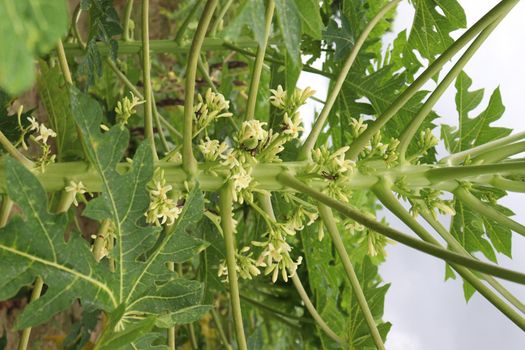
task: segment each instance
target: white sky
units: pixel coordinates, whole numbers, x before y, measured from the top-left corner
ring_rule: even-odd
[[[384,319],[394,323],[385,347],[390,350],[495,350],[525,350],[525,334],[481,296],[476,293],[466,305],[460,281],[444,281],[444,262],[398,244],[389,247],[387,261],[379,268],[384,281],[393,283],[386,298]],[[525,66],[523,62],[525,55],[525,5],[522,1],[508,15],[465,68],[473,80],[473,89],[486,88],[483,109],[493,89],[500,86],[506,111],[503,118],[496,124],[513,128],[516,132],[525,130],[525,87]],[[497,259],[505,267],[525,271],[525,250],[525,238],[515,234],[513,240],[513,260],[501,256]],[[436,107],[437,113],[444,117],[439,123],[457,124],[457,114],[454,101],[453,85],[442,98]],[[493,0],[460,0],[468,16],[468,25],[471,25],[499,1]],[[397,19],[394,26],[395,33],[409,26],[412,20],[413,10],[406,0],[399,6]],[[324,99],[326,95],[327,82],[314,75],[302,74],[298,86],[311,86],[318,91],[317,97]],[[521,195],[512,195],[504,203],[516,212],[516,220],[525,223],[525,214],[522,209],[525,197]],[[520,298],[525,301],[525,287],[507,283],[508,288]],[[384,212],[390,224],[395,227],[410,232],[396,217]],[[304,115],[312,115],[314,109],[320,110],[320,106],[314,103],[304,109]]]

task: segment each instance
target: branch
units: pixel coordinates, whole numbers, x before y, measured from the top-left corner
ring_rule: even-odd
[[[476,197],[469,192],[468,190],[461,186],[459,186],[454,192],[455,196],[463,203],[468,206],[471,210],[497,222],[507,227],[513,231],[522,235],[525,236],[525,226],[511,219],[499,211],[495,209],[484,203]]]
[[[333,106],[351,68],[360,50],[364,44],[367,38],[376,25],[400,0],[393,0],[388,3],[372,18],[358,38],[344,64],[337,78],[322,110],[319,116],[315,122],[309,135],[299,152],[298,159],[303,160],[308,158],[311,151],[314,147],[317,140],[323,128],[327,118]]]
[[[485,41],[502,20],[503,16],[496,20],[481,32],[479,35],[456,63],[430,96],[428,98],[417,114],[406,127],[399,139],[400,143],[398,147],[398,151],[400,155],[400,162],[404,164],[407,149],[417,131],[434,106],[439,100],[443,94],[462,71],[464,67],[470,60]]]
[[[206,4],[193,39],[190,51],[188,55],[186,71],[185,93],[184,116],[183,143],[182,154],[183,168],[190,176],[194,176],[197,170],[196,160],[193,154],[192,143],[192,134],[193,118],[194,114],[193,109],[195,89],[195,82],[198,60],[206,32],[212,16],[219,0],[208,0]]]
[[[341,345],[345,342],[331,329],[318,312],[313,304],[310,300],[300,280],[297,276],[296,272],[290,275],[297,290],[307,309],[316,322],[320,329],[326,333],[326,335]],[[270,195],[266,194],[260,194],[258,198],[260,199],[261,205],[263,209],[263,218],[266,214],[271,221],[276,222],[276,218],[273,209]]]
[[[131,40],[130,35],[130,27],[131,17],[133,6],[133,4],[134,0],[127,0],[123,24],[123,40],[127,42]]]
[[[325,205],[319,203],[319,213],[323,222],[327,228],[330,235],[343,264],[346,273],[352,288],[355,297],[364,317],[375,345],[378,350],[384,350],[385,348],[382,338],[377,328],[376,323],[370,309],[354,269],[342,240],[331,209]]]
[[[422,211],[421,215],[447,243],[451,249],[455,251],[464,255],[469,256],[476,258],[468,253],[468,252],[457,240],[438,220],[433,217],[431,213],[427,210],[428,211]],[[525,313],[525,305],[502,285],[495,279],[491,275],[480,274],[483,279],[513,305],[517,308],[523,313]]]
[[[222,189],[220,193],[219,204],[221,219],[221,224],[224,236],[226,252],[226,258],[228,274],[228,280],[230,288],[230,297],[237,338],[237,342],[239,350],[247,350],[246,340],[244,331],[239,293],[238,280],[236,266],[236,254],[234,238],[234,228],[232,206],[233,202],[232,193],[233,189],[231,183],[228,182]]]
[[[508,162],[493,164],[469,165],[450,167],[436,168],[425,171],[424,176],[433,183],[449,180],[467,179],[472,177],[476,177],[481,175],[514,174],[523,174],[525,171],[525,161],[510,161]]]
[[[265,16],[265,20],[264,39],[262,45],[258,46],[257,51],[255,62],[253,67],[253,71],[250,85],[245,117],[246,120],[250,120],[254,118],[257,96],[264,60],[266,49],[271,28],[272,21],[275,5],[274,0],[268,0]]]
[[[283,173],[278,176],[278,180],[284,185],[303,193],[338,211],[343,215],[358,222],[376,232],[405,245],[438,258],[485,273],[490,274],[494,276],[521,284],[525,284],[525,274],[515,271],[503,268],[499,266],[478,261],[444,249],[423,241],[419,240],[387,226],[365,215],[359,211],[314,189],[298,180],[288,173]]]
[[[309,298],[299,278],[296,273],[291,276],[292,281],[306,308],[319,327],[333,340],[342,346],[344,344],[344,340],[337,335],[326,323],[322,318],[315,308],[313,304]]]
[[[149,143],[153,156],[154,160],[158,160],[153,129],[152,100],[151,73],[149,38],[149,0],[142,0],[142,24],[143,66],[144,96],[145,100],[144,109],[144,120],[145,136]]]
[[[370,123],[365,131],[351,143],[350,148],[347,153],[347,158],[355,160],[370,140],[391,118],[395,116],[400,109],[413,97],[426,82],[438,73],[444,65],[472,39],[493,22],[510,11],[520,0],[503,0],[477,22],[460,37],[427,68],[416,80],[399,95],[396,99],[374,122]]]
[[[420,237],[424,240],[436,246],[441,246],[439,242],[405,209],[393,195],[393,194],[384,182],[375,187],[375,192],[382,203],[416,233]],[[464,267],[453,264],[450,265],[481,294],[490,302],[510,319],[521,328],[525,327],[525,319],[496,295],[473,273]],[[448,231],[444,230],[447,234],[444,235],[445,239],[452,241],[451,248],[459,253],[470,257],[468,253],[456,242],[454,243],[455,239],[448,239],[450,235]],[[500,286],[500,290],[508,300],[516,301],[517,299],[494,280],[495,283]],[[488,278],[492,277],[488,275],[482,275]],[[518,300],[517,304],[521,304]]]
[[[516,155],[520,153],[525,152],[525,141],[509,144],[499,147],[493,149],[483,153],[472,159],[472,163],[484,163],[482,164],[499,162],[511,156]]]
[[[475,147],[453,154],[441,159],[438,163],[442,164],[455,165],[459,164],[463,161],[468,158],[472,158],[478,155],[488,151],[492,150],[497,147],[503,146],[525,138],[525,132],[521,132],[516,134],[497,139]]]

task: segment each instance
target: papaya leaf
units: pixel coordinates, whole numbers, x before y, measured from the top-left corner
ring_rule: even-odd
[[[202,192],[197,186],[189,193],[183,210],[174,228],[167,230],[161,234],[158,229],[142,225],[149,202],[149,197],[146,187],[153,174],[153,159],[150,150],[145,142],[137,149],[131,168],[122,174],[116,170],[117,164],[123,156],[129,140],[129,132],[119,124],[103,134],[98,129],[103,116],[101,108],[97,102],[76,89],[72,89],[71,94],[72,109],[76,121],[84,136],[84,143],[89,160],[104,181],[101,196],[90,202],[85,210],[84,215],[97,220],[111,219],[115,227],[116,243],[112,255],[115,259],[115,293],[119,304],[125,304],[124,315],[133,314],[157,316],[199,304],[202,297],[203,288],[200,283],[176,278],[174,273],[167,270],[166,265],[169,262],[181,263],[190,259],[206,247],[207,243],[185,233],[198,222],[202,216],[204,205]]]
[[[481,104],[484,96],[484,89],[471,90],[472,79],[463,71],[457,78],[455,83],[456,93],[455,100],[459,118],[459,128],[446,125],[442,125],[441,133],[445,143],[445,147],[453,154],[508,135],[512,129],[492,126],[490,125],[500,119],[505,109],[503,105],[499,88],[495,89],[491,96],[487,106],[477,117],[470,118],[469,114]],[[482,252],[489,260],[496,261],[496,251],[510,257],[512,253],[512,233],[509,228],[493,220],[481,216],[474,210],[463,204],[460,199],[454,197],[456,214],[451,223],[451,232],[468,252]],[[473,186],[470,192],[481,201],[508,216],[513,215],[512,211],[502,206],[496,204],[497,200],[507,194],[503,191],[477,186]],[[464,294],[467,301],[473,295],[474,289],[465,282],[464,287]]]
[[[463,71],[457,78],[455,83],[456,93],[456,106],[459,116],[459,128],[456,129],[450,126],[443,126],[442,131],[442,136],[445,140],[445,145],[449,151],[453,153],[465,150],[508,135],[512,130],[508,128],[490,126],[492,123],[500,119],[506,109],[503,105],[499,88],[495,89],[485,110],[476,117],[470,118],[469,113],[480,105],[484,94],[484,89],[469,91],[473,80]]]
[[[68,242],[63,241],[67,223],[66,214],[52,214],[48,212],[47,197],[41,185],[33,174],[18,162],[6,156],[5,163],[8,196],[17,204],[23,215],[14,217],[0,233],[0,268],[4,277],[0,283],[0,300],[5,300],[15,295],[20,288],[31,284],[37,276],[41,276],[47,285],[46,293],[39,299],[29,304],[19,318],[16,327],[23,328],[43,323],[56,313],[68,308],[75,299],[92,304],[101,309],[110,310],[118,305],[117,296],[113,290],[109,271],[103,266],[96,263],[86,241],[76,234],[72,234]]]
[[[222,35],[226,40],[234,41],[241,35],[244,28],[249,28],[260,46],[264,44],[264,15],[265,11],[264,2],[253,0],[247,0],[242,6],[242,8],[237,15],[228,25],[223,32]]]
[[[407,52],[418,51],[422,57],[432,62],[435,58],[447,49],[454,41],[450,33],[466,26],[466,16],[463,9],[457,0],[413,0],[412,3],[416,10],[414,19],[408,40]],[[406,65],[413,65],[413,60],[417,60],[416,56],[410,54],[405,56]]]
[[[301,61],[300,52],[301,32],[301,20],[299,11],[294,0],[276,0],[275,5],[277,16],[279,26],[286,50],[292,62],[298,65]]]
[[[12,95],[20,94],[32,86],[35,78],[34,57],[45,54],[52,50],[60,38],[66,33],[68,24],[67,5],[64,0],[51,1],[47,0],[8,0],[0,2],[0,43],[0,87]]]
[[[299,11],[301,22],[301,26],[304,34],[308,35],[314,39],[321,39],[324,26],[319,10],[319,2],[315,0],[295,0],[296,5]]]

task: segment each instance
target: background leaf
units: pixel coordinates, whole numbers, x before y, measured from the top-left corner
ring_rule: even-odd
[[[51,128],[57,132],[56,145],[56,151],[58,160],[68,160],[77,159],[81,157],[82,148],[77,135],[75,122],[72,115],[69,92],[69,86],[63,78],[61,70],[58,66],[50,67],[45,62],[40,61],[40,73],[37,80],[39,93],[47,112],[48,118]]]

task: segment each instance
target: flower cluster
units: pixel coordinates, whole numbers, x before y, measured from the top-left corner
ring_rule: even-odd
[[[298,109],[298,108],[306,103],[307,99],[315,95],[315,91],[309,87],[303,90],[296,88],[293,93],[289,94],[283,89],[281,85],[278,85],[277,89],[271,89],[272,96],[270,98],[270,103],[275,107],[281,110],[290,114],[294,114]]]
[[[220,159],[221,157],[229,148],[227,144],[214,139],[212,140],[207,137],[206,140],[202,140],[198,146],[199,149],[204,158],[208,162],[214,162]]]
[[[117,102],[117,106],[115,108],[116,118],[117,122],[122,123],[120,124],[126,125],[130,117],[136,113],[135,107],[145,102],[146,101],[141,101],[130,91],[131,99],[126,96],[124,98]]]
[[[33,117],[28,117],[29,125],[27,128],[23,128],[21,124],[20,117],[22,113],[22,108],[20,108],[18,112],[18,120],[19,126],[22,131],[20,141],[24,149],[27,151],[28,147],[24,140],[27,133],[31,132],[30,139],[40,148],[40,155],[36,162],[38,167],[43,171],[48,164],[54,163],[56,155],[52,153],[51,145],[47,144],[50,138],[56,138],[57,136],[56,132],[50,128],[46,127],[44,124],[40,123]]]
[[[399,140],[392,137],[388,143],[384,143],[382,135],[379,131],[371,139],[360,155],[361,159],[365,159],[369,160],[376,159],[380,159],[384,161],[388,167],[393,166],[397,163],[399,156],[397,149],[399,145]],[[358,137],[367,129],[368,125],[362,117],[358,119],[352,118],[350,120],[350,127],[348,132],[353,140]]]
[[[261,272],[257,266],[256,260],[252,258],[254,252],[250,252],[250,247],[246,246],[236,252],[236,270],[241,278],[250,280],[254,277],[260,275]],[[218,273],[218,277],[224,277],[227,282],[228,272],[226,264],[223,260],[219,266]]]
[[[449,215],[455,215],[455,211],[452,200],[446,200],[441,198],[443,194],[442,191],[429,188],[414,190],[407,187],[404,177],[396,181],[395,185],[395,189],[398,194],[398,196],[410,202],[411,206],[410,213],[416,218],[421,212],[428,211],[435,218],[437,218],[436,210],[439,214]]]
[[[168,193],[172,190],[172,186],[166,184],[166,180],[164,176],[164,172],[158,168],[155,171],[154,177],[148,185],[148,189],[150,197],[150,203],[147,211],[145,214],[147,223],[154,224],[160,226],[165,224],[172,225],[182,212],[182,207],[173,199],[168,197]]]
[[[241,149],[254,153],[258,149],[262,147],[268,136],[268,131],[265,130],[264,127],[267,123],[258,121],[260,120],[253,120],[244,121],[241,127],[237,134],[235,139]]]
[[[326,145],[325,145],[312,151],[312,159],[313,163],[306,169],[306,174],[314,174],[319,176],[328,182],[327,189],[328,194],[343,201],[347,202],[351,196],[351,191],[348,186],[349,178],[353,173],[355,169],[355,164],[353,161],[346,159],[346,153],[349,148],[348,146],[342,147],[334,152],[330,151]]]
[[[293,249],[286,240],[287,236],[292,236],[296,233],[293,226],[288,223],[275,223],[270,226],[267,235],[267,240],[263,242],[252,242],[253,245],[264,248],[257,261],[257,266],[265,267],[264,274],[267,275],[271,274],[273,284],[277,281],[280,273],[284,281],[288,282],[288,277],[292,277],[303,260],[301,256],[295,261],[291,258],[290,253]]]
[[[87,192],[87,189],[81,181],[77,182],[71,180],[69,185],[65,187],[65,191],[67,192],[74,193],[73,203],[75,206],[79,206],[78,205],[77,197],[82,195]]]
[[[387,166],[391,167],[395,165],[399,157],[397,150],[399,144],[399,140],[394,138],[390,138],[390,142],[386,143],[382,143],[382,136],[380,131],[373,136],[368,145],[361,154],[361,158],[370,159],[378,158],[383,160]]]
[[[438,219],[437,218],[436,209],[440,214],[449,215],[455,215],[455,211],[451,200],[445,200],[441,198],[442,191],[429,188],[427,189],[421,189],[415,198],[408,198],[412,205],[410,211],[413,216],[417,217],[422,210],[428,209],[434,218]],[[413,200],[418,198],[419,196],[420,200]]]
[[[417,140],[418,151],[414,157],[414,159],[417,159],[426,155],[430,149],[434,148],[438,143],[440,141],[433,134],[431,129],[428,128],[422,131],[421,131],[419,136]]]
[[[198,101],[193,108],[194,113],[193,128],[193,135],[194,137],[207,128],[211,123],[220,118],[225,117],[231,117],[232,113],[228,112],[229,107],[229,103],[222,94],[212,92],[212,90],[208,89],[203,97],[200,93],[197,97]]]

